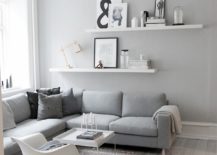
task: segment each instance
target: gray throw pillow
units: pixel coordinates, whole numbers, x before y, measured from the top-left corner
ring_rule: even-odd
[[[75,114],[79,112],[78,107],[79,109],[77,102],[76,98],[75,98],[73,93],[73,89],[69,89],[69,90],[63,93],[62,95],[62,99],[63,113],[64,116]]]
[[[3,117],[3,129],[4,131],[10,129],[15,128],[16,126],[14,118],[14,115],[12,110],[8,104],[9,103],[7,103],[4,101],[2,101],[2,105]]]
[[[60,94],[58,95],[54,95],[48,96],[43,94],[39,94],[38,98],[39,100],[38,112],[38,116],[37,119],[39,120],[51,118],[62,118],[63,115],[62,110],[62,99]]]

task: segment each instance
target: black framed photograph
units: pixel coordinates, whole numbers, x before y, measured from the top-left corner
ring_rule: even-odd
[[[155,17],[160,18],[165,18],[165,0],[156,0],[155,3]]]
[[[95,38],[94,41],[94,68],[117,68],[118,64],[117,59],[118,61],[118,38],[116,37],[112,37],[114,38]]]

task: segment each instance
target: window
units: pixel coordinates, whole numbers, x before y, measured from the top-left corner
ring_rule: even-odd
[[[3,94],[4,92],[13,91],[19,89],[26,89],[31,87],[30,76],[30,51],[29,34],[29,28],[28,1],[30,0],[0,0],[0,44],[1,78],[1,83],[3,90]]]

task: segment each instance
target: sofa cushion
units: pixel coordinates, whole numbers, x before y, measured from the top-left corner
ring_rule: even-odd
[[[72,119],[80,116],[80,114],[75,114],[73,115],[66,116],[60,119],[63,121],[66,122]]]
[[[109,126],[110,122],[114,121],[120,118],[118,116],[110,115],[99,114],[95,114],[97,126],[98,129],[104,130],[108,130],[109,128]],[[65,123],[68,124],[66,125],[68,129],[74,128],[78,128],[81,127],[82,116],[78,116],[80,117],[76,117],[72,119],[71,119]]]
[[[162,106],[167,104],[166,96],[165,94],[161,94],[151,93],[144,94],[128,93],[129,94],[124,94],[123,99],[122,116],[126,117],[130,116],[147,117],[152,117],[155,111],[156,112]]]
[[[117,133],[124,134],[135,135],[142,136],[146,136],[153,137],[157,136],[157,129],[156,122],[151,118],[153,117],[123,117],[125,118],[121,118],[115,121],[110,123],[109,128],[109,130],[114,131]]]
[[[60,87],[56,87],[58,88],[41,88],[36,90],[37,93],[41,93],[47,95],[55,95],[60,94]]]
[[[88,113],[91,112],[101,114],[105,114],[112,115],[121,116],[122,106],[122,93],[120,92],[112,92],[94,91],[84,91],[83,96],[83,105],[82,109],[84,113]]]
[[[77,88],[73,88],[73,94],[76,100],[76,104],[77,104],[76,110],[78,114],[81,114],[82,110],[82,105],[83,91],[85,90]]]
[[[13,155],[17,154],[21,151],[18,145],[19,144],[17,144],[13,141],[12,140],[10,137],[4,137],[3,141],[4,143],[3,142],[4,146],[4,154],[7,155]]]
[[[39,94],[39,102],[38,111],[38,115],[37,119],[39,120],[51,118],[62,118],[63,114],[62,109],[62,98],[60,94],[56,95],[54,95],[48,96],[43,94]]]
[[[34,119],[30,119],[18,124],[17,123],[17,127],[13,129],[8,130],[4,132],[4,136],[6,137],[10,137],[14,136],[19,137],[31,134],[40,132],[41,133],[47,138],[51,137],[56,134],[64,130],[65,128],[65,122],[61,120],[57,119],[50,119],[38,121]]]
[[[4,101],[2,103],[3,121],[3,129],[4,131],[10,129],[15,128],[16,126],[14,119],[14,115],[13,112],[8,104]]]
[[[5,101],[9,104],[14,114],[15,122],[18,123],[23,121],[29,119],[31,114],[30,110],[30,106],[26,95],[24,94],[19,94],[8,98],[2,99]]]
[[[63,93],[62,94],[62,104],[63,116],[66,116],[78,113],[80,113],[79,105],[78,104],[76,98],[75,98],[73,93],[73,89],[70,89],[68,90]]]
[[[30,106],[31,113],[31,117],[32,119],[36,119],[38,114],[38,93],[36,92],[27,92],[27,95]]]

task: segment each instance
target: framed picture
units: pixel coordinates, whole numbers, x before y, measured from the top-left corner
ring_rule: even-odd
[[[118,38],[95,38],[94,41],[94,68],[100,68],[97,66],[102,65],[103,67],[104,68],[117,68],[118,62],[117,63],[118,57]]]
[[[109,19],[108,17],[109,9],[109,5],[115,3],[122,3],[122,0],[97,0],[97,5],[96,3],[97,7],[96,6],[97,10],[97,28],[108,28]]]
[[[127,26],[127,8],[128,4],[126,3],[114,3],[109,5],[109,27],[114,28],[128,27]]]
[[[165,0],[156,0],[155,3],[155,17],[161,18],[165,18]]]

